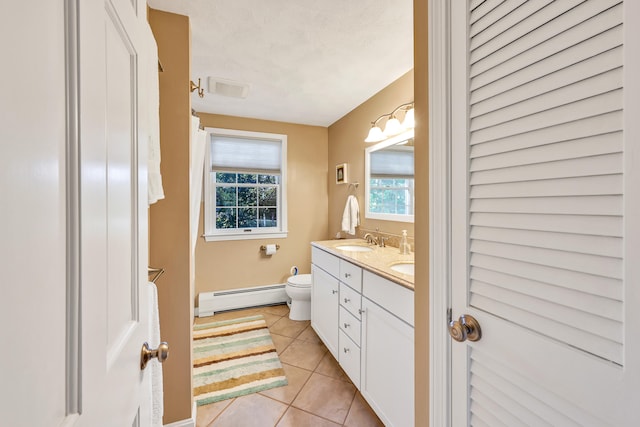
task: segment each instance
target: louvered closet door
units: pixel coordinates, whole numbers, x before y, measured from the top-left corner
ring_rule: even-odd
[[[638,91],[640,44],[640,7],[633,1],[472,0],[452,2],[452,312],[454,320],[466,313],[477,318],[484,334],[479,342],[452,343],[452,420],[454,426],[639,426],[640,305],[638,175],[640,145]]]

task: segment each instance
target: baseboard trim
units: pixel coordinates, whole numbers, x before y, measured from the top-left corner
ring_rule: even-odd
[[[192,411],[191,418],[174,422],[169,424],[165,424],[164,427],[195,427],[196,425],[197,409],[197,405],[194,401],[192,408]]]
[[[276,284],[272,285],[208,292],[201,292],[198,296],[198,307],[195,308],[198,317],[204,317],[213,316],[216,312],[252,307],[286,303],[288,299],[285,289],[285,284]]]

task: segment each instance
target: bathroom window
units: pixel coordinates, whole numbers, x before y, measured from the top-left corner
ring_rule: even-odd
[[[413,215],[414,211],[413,203],[414,197],[414,179],[405,177],[401,178],[378,178],[372,177],[370,181],[369,212],[374,213],[378,213],[404,215]]]
[[[207,155],[208,174],[205,178],[205,237],[206,241],[275,238],[285,238],[287,233],[286,196],[286,135],[210,128]]]
[[[368,163],[369,178],[368,185],[368,217],[380,219],[392,219],[388,215],[396,215],[411,219],[414,214],[414,162],[413,139],[369,152]]]

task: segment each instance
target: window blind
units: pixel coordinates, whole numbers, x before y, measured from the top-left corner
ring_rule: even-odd
[[[406,147],[397,147],[387,148],[377,151],[370,152],[370,173],[372,177],[379,178],[389,177],[400,178],[413,178],[414,174],[414,159],[413,148]]]
[[[281,159],[282,147],[280,141],[262,140],[224,136],[219,136],[213,135],[211,142],[211,170],[238,170],[276,172],[280,171],[281,167]]]

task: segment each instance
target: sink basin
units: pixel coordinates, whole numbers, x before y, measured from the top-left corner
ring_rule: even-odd
[[[403,274],[410,275],[414,275],[414,263],[396,263],[398,264],[391,265],[390,268],[395,271]]]
[[[343,251],[360,252],[368,252],[372,251],[372,248],[367,246],[355,245],[339,245],[341,246],[336,246],[336,249],[343,250]]]

